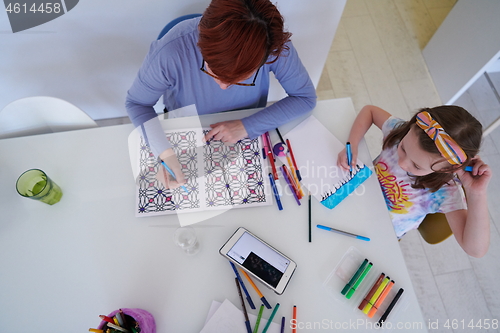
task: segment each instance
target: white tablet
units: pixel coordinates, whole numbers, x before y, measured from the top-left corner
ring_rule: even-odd
[[[286,287],[296,268],[296,263],[292,260],[244,228],[240,227],[221,248],[219,251],[221,255],[243,269],[278,294],[282,294]]]

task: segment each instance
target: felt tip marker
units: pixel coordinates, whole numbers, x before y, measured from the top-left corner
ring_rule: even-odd
[[[369,272],[373,265],[371,262],[365,267],[365,268],[362,273],[356,281],[351,287],[346,296],[347,299],[350,299],[364,279]]]
[[[357,270],[351,278],[350,280],[345,286],[341,292],[342,295],[346,295],[346,294],[350,289],[352,285],[356,282],[359,277],[363,272],[365,268],[368,263],[368,259],[364,259],[364,260]]]
[[[370,238],[365,237],[347,232],[329,227],[321,225],[317,225],[317,229],[318,228],[336,233],[347,236],[351,237],[365,241],[370,241]]]
[[[385,277],[385,275],[386,274],[382,273],[381,274],[368,293],[358,307],[359,310],[363,310],[366,305],[367,305],[369,301],[372,297]]]
[[[382,282],[368,303],[364,308],[362,312],[368,315],[372,307],[376,302],[379,297],[382,293],[385,288],[389,282],[390,280],[391,279],[387,276]]]
[[[379,297],[376,302],[372,307],[368,314],[368,317],[373,318],[373,317],[382,303],[383,303],[388,294],[392,288],[394,284],[394,282],[392,279],[387,285],[382,293]]]
[[[404,291],[403,287],[402,289],[401,287],[398,292],[394,298],[391,302],[386,310],[378,322],[379,326],[381,327],[387,319],[387,318],[400,298]]]
[[[347,160],[350,170],[350,174],[352,177],[352,154],[350,142],[347,142],[346,144],[346,148]]]

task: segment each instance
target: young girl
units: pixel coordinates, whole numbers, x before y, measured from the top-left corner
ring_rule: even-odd
[[[489,246],[489,217],[487,203],[487,187],[492,175],[491,169],[477,156],[482,138],[482,125],[463,108],[456,106],[443,106],[422,109],[407,122],[392,116],[384,110],[375,106],[367,105],[361,110],[352,127],[349,137],[353,161],[357,159],[358,144],[373,123],[384,133],[383,149],[381,153],[374,161],[375,171],[383,191],[397,237],[401,238],[407,231],[417,228],[427,214],[439,212],[444,213],[456,239],[467,254],[476,257],[485,256]],[[345,149],[338,156],[339,166],[349,170]],[[470,173],[464,170],[469,165],[474,167]]]

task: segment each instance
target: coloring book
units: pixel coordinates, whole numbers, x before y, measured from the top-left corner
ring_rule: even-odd
[[[137,183],[137,203],[136,216],[144,216],[223,209],[227,209],[231,207],[246,207],[272,204],[271,198],[266,195],[269,185],[269,181],[263,172],[262,145],[260,137],[252,140],[247,138],[242,140],[235,144],[227,145],[219,141],[203,142],[203,136],[208,132],[208,128],[194,129],[167,131],[166,134],[177,156],[186,180],[187,193],[181,187],[174,189],[167,189],[155,178],[159,168],[164,168],[152,153],[142,137],[140,141],[139,154],[139,175]]]

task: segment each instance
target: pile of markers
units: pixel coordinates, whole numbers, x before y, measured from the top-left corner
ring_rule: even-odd
[[[385,273],[381,273],[361,302],[357,308],[370,318],[372,318],[384,302],[395,283],[390,277],[385,275]],[[351,298],[359,287],[373,266],[373,264],[367,259],[364,260],[349,281],[342,290],[340,293],[350,300]],[[382,326],[398,301],[405,289],[400,288],[396,295],[392,300],[388,307],[377,323]]]
[[[245,324],[247,333],[257,333],[259,328],[261,319],[263,314],[264,307],[271,309],[272,307],[249,276],[245,271],[241,270],[241,272],[252,286],[255,290],[259,296],[263,304],[261,304],[255,324],[253,330],[252,330],[245,303],[241,290],[243,289],[248,303],[252,309],[256,309],[253,301],[243,281],[240,276],[239,271],[231,261],[230,264],[236,276],[235,281],[240,299],[245,320]],[[274,308],[267,322],[262,331],[262,333],[266,333],[268,330],[281,304],[277,303]],[[281,323],[281,327],[280,332],[283,333],[285,328],[285,317],[282,317]],[[295,305],[293,308],[293,316],[294,322],[296,322],[297,309]],[[292,329],[292,332],[295,333],[296,329]]]
[[[124,312],[120,309],[113,317],[109,317],[104,315],[99,316],[101,320],[106,323],[99,329],[90,328],[89,331],[99,333],[139,333],[141,332],[139,324],[134,318],[123,313]]]
[[[300,199],[304,198],[304,193],[301,187],[300,182],[302,178],[298,169],[292,149],[290,140],[284,140],[277,128],[276,130],[280,138],[280,142],[273,146],[269,133],[267,132],[262,135],[263,147],[263,154],[264,158],[267,158],[272,170],[272,173],[268,173],[273,191],[279,210],[282,210],[283,208],[278,191],[276,187],[276,182],[279,178],[277,170],[277,161],[275,157],[285,157],[288,165],[282,164],[279,168],[295,199],[298,205],[301,205]]]

